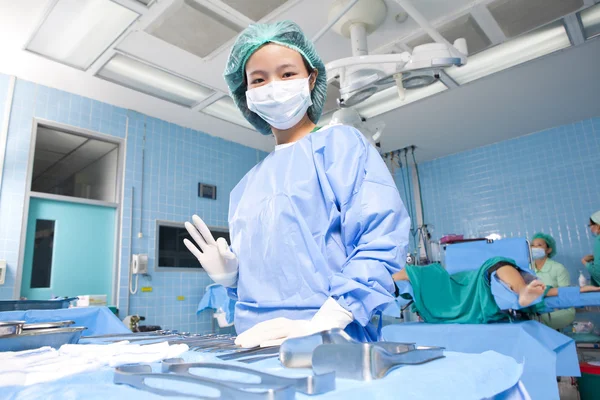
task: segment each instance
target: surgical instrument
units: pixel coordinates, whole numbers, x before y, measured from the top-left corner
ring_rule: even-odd
[[[312,358],[314,350],[320,345],[325,344],[337,344],[358,343],[347,334],[344,330],[336,328],[328,331],[324,331],[303,337],[291,338],[283,342],[280,348],[280,361],[285,367],[294,368],[310,368],[312,365]],[[376,342],[374,344],[393,354],[415,349],[414,344],[406,343],[384,342]]]
[[[153,373],[151,365],[125,365],[115,369],[113,381],[116,384],[124,384],[162,396],[187,397],[210,400],[233,400],[237,399],[260,400],[291,400],[295,398],[295,391],[294,387],[290,386],[271,388],[259,391],[254,390],[248,391],[239,388],[245,385],[240,382],[236,382],[239,386],[235,387],[230,384],[225,382],[197,376],[191,376],[172,374]],[[219,396],[210,396],[180,392],[174,390],[162,389],[150,386],[146,383],[146,379],[154,380],[159,379],[175,382],[193,384],[215,389],[219,391]]]
[[[337,377],[356,380],[369,381],[382,378],[392,369],[406,365],[418,365],[444,357],[443,348],[437,347],[424,347],[399,353],[393,354],[373,343],[348,343],[346,344],[324,344],[317,347],[313,353],[312,366],[315,373],[335,372]]]
[[[199,362],[195,363],[186,363],[180,358],[166,359],[162,363],[162,373],[174,373],[186,376],[195,377],[199,376],[188,372],[193,368],[203,368],[237,372],[253,375],[260,378],[260,383],[247,383],[239,384],[246,388],[260,388],[293,386],[296,391],[310,395],[316,395],[335,390],[335,373],[316,374],[304,377],[292,378],[279,376],[232,364],[210,363]],[[233,385],[233,382],[223,382],[229,385]]]
[[[279,356],[280,346],[273,346],[271,347],[257,348],[247,349],[243,349],[230,353],[223,355],[217,357],[220,359],[226,361],[231,360],[235,360],[243,358],[250,356],[265,355],[272,355]]]

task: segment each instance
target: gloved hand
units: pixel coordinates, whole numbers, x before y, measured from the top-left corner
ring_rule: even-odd
[[[339,328],[343,329],[354,320],[352,313],[346,310],[337,303],[334,299],[330,297],[325,302],[311,320],[291,320],[287,318],[277,318],[261,322],[236,337],[235,344],[246,348],[250,348],[258,346],[265,347],[279,345],[288,338],[304,336],[323,331],[335,328]]]
[[[190,241],[184,238],[184,244],[188,249],[198,260],[213,281],[226,287],[236,287],[238,276],[238,260],[235,254],[229,248],[227,241],[223,237],[215,240],[206,224],[197,215],[193,215],[192,220],[194,224],[185,221],[185,227],[200,249]]]

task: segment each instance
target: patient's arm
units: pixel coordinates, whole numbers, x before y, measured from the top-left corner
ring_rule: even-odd
[[[600,287],[598,287],[586,285],[580,288],[580,293],[596,292],[600,292]],[[558,296],[558,288],[550,288],[546,294],[546,297],[554,297]]]

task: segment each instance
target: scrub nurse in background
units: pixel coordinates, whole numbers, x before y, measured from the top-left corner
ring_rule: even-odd
[[[322,112],[327,90],[326,70],[312,43],[292,21],[270,24],[253,24],[241,33],[232,48],[224,75],[232,97],[245,118],[263,135],[275,135],[276,149],[245,176],[230,194],[229,224],[232,241],[230,248],[223,238],[215,242],[204,222],[196,215],[186,226],[196,244],[186,241],[186,246],[195,255],[213,280],[229,288],[230,295],[236,299],[235,324],[238,335],[236,343],[244,347],[264,346],[278,344],[289,337],[300,336],[334,328],[344,329],[357,341],[379,340],[381,330],[370,322],[372,317],[380,312],[395,298],[392,274],[401,270],[405,265],[410,220],[391,175],[379,154],[356,128],[342,125],[330,126],[313,132]]]
[[[600,211],[596,211],[590,218],[589,227],[592,233],[595,237],[593,249],[593,254],[585,256],[582,260],[582,262],[589,272],[591,277],[591,284],[594,286],[600,286]]]
[[[538,279],[542,281],[545,285],[556,288],[570,286],[570,276],[568,270],[561,264],[551,259],[557,254],[556,242],[552,236],[542,233],[536,233],[531,240],[531,249],[534,262],[534,268]],[[554,329],[560,330],[571,324],[574,321],[576,312],[574,308],[570,308],[554,311],[554,312],[542,314],[541,319],[544,324]]]

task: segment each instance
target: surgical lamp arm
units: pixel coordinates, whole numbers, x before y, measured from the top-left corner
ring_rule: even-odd
[[[435,41],[447,45],[452,55],[463,59],[467,59],[467,48],[466,41],[459,39],[453,45],[447,40],[434,28],[431,25],[423,15],[413,6],[409,0],[395,0],[413,20]],[[459,45],[460,49],[454,46]]]
[[[411,54],[408,52],[404,52],[400,54],[389,54],[373,55],[354,57],[349,57],[333,61],[326,64],[326,69],[328,70],[338,69],[353,66],[360,64],[407,64],[411,59]]]

